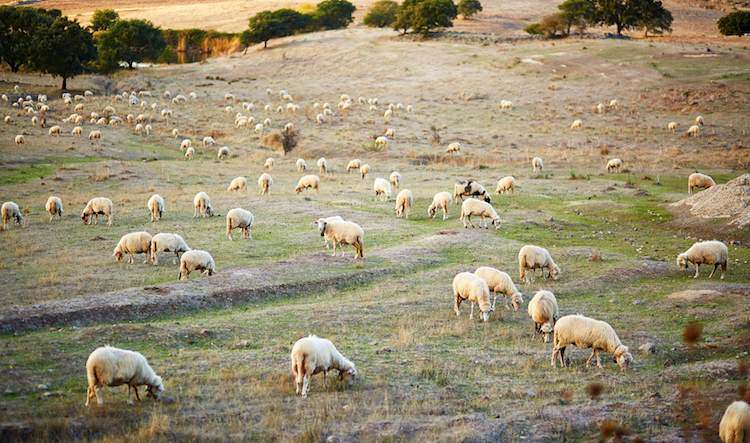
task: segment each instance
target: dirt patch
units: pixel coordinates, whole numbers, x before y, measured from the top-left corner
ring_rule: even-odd
[[[717,185],[672,204],[673,207],[689,206],[689,214],[695,217],[716,219],[721,218],[727,219],[727,225],[739,228],[743,228],[750,225],[750,174],[744,174],[722,185]]]
[[[702,301],[706,301],[718,297],[722,295],[720,292],[712,290],[685,290],[670,294],[666,297],[669,299],[689,302]]]

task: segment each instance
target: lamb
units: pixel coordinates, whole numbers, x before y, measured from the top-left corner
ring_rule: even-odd
[[[553,260],[549,252],[544,248],[532,245],[526,245],[521,248],[518,255],[519,269],[519,278],[527,284],[531,283],[531,276],[527,276],[527,270],[531,270],[532,276],[535,269],[541,269],[543,277],[547,278],[543,272],[546,267],[549,277],[557,281],[561,273],[559,266]]]
[[[376,198],[379,199],[383,198],[387,202],[391,197],[392,193],[391,186],[389,182],[382,178],[379,177],[374,180],[373,189],[375,193]]]
[[[274,163],[274,159],[269,157],[269,158],[266,159],[263,166],[265,170],[272,170],[273,168]]]
[[[317,165],[319,169],[319,173],[322,175],[327,173],[328,166],[327,164],[327,160],[323,157],[322,157],[318,159],[317,164]]]
[[[492,310],[489,300],[489,289],[487,283],[475,274],[468,272],[461,272],[454,277],[452,284],[454,299],[454,312],[460,317],[460,304],[465,300],[471,301],[470,320],[474,319],[473,318],[474,305],[477,304],[484,322],[489,321],[489,315]]]
[[[195,153],[195,151],[193,147],[188,147],[185,152],[185,153],[184,157],[188,160],[194,159],[193,158]]]
[[[25,139],[24,135],[16,135],[14,140],[15,144],[20,145],[25,144]]]
[[[81,214],[81,218],[84,224],[89,225],[91,217],[95,216],[94,224],[98,224],[98,219],[99,215],[107,216],[107,226],[111,226],[113,219],[113,204],[110,199],[102,197],[97,197],[90,199]]]
[[[546,344],[550,341],[550,337],[553,333],[556,322],[559,316],[559,309],[556,298],[552,292],[545,290],[539,290],[528,304],[528,313],[535,326],[535,332],[543,335],[543,340]]]
[[[180,149],[181,151],[189,148],[192,147],[192,140],[188,139],[183,139],[180,145]]]
[[[721,420],[719,428],[719,435],[722,443],[746,443],[750,442],[750,405],[744,401],[735,401],[728,406]]]
[[[700,134],[700,126],[696,125],[691,125],[693,126],[690,126],[686,133],[687,136],[692,137],[698,137]]]
[[[51,136],[60,136],[61,134],[61,127],[56,125],[49,128],[48,133]]]
[[[230,154],[229,148],[227,146],[223,146],[218,150],[217,155],[217,159],[222,160],[228,158]]]
[[[147,207],[150,213],[151,221],[152,223],[158,221],[163,217],[163,213],[165,209],[165,203],[163,198],[158,194],[153,194],[147,202]]]
[[[431,219],[434,219],[438,209],[442,209],[443,213],[443,220],[447,220],[448,216],[448,208],[452,200],[452,195],[448,192],[439,192],[434,195],[432,202],[427,211],[428,215]]]
[[[247,181],[245,177],[235,177],[230,183],[227,189],[228,192],[237,191],[245,191],[247,188]]]
[[[709,176],[701,173],[696,172],[691,174],[688,178],[688,191],[689,195],[692,195],[694,189],[707,189],[711,187],[716,185],[715,181]]]
[[[338,221],[344,221],[342,217],[340,216],[329,216],[331,217],[321,218],[312,223],[316,225],[319,230],[323,228],[322,227],[321,223],[325,222]],[[329,240],[333,239],[329,238],[324,235],[324,246],[328,249],[330,248],[329,244]]]
[[[460,152],[461,148],[461,144],[458,142],[452,142],[447,147],[445,152],[448,154],[457,154]]]
[[[209,136],[207,136],[202,139],[202,141],[203,147],[206,148],[206,147],[214,145],[216,143],[213,137]]]
[[[516,179],[512,176],[507,176],[502,178],[497,182],[496,189],[496,194],[503,194],[507,192],[514,193],[516,185]]]
[[[273,184],[273,180],[271,175],[266,173],[262,173],[258,179],[258,184],[260,191],[260,195],[270,195],[270,188]]]
[[[538,157],[534,157],[532,160],[532,171],[536,173],[536,172],[540,172],[542,171],[544,167],[544,163],[542,158]]]
[[[134,261],[134,254],[143,253],[146,257],[144,263],[149,263],[150,245],[152,237],[148,232],[143,231],[139,232],[134,232],[123,235],[113,251],[113,256],[117,262],[121,262],[126,253],[128,256],[128,263],[132,264]]]
[[[471,216],[476,215],[481,217],[485,230],[488,226],[485,220],[486,218],[490,219],[496,230],[500,228],[500,219],[494,208],[487,202],[468,197],[463,203],[461,208],[460,219],[462,221],[465,228],[471,227],[475,228],[471,220]]]
[[[310,387],[310,378],[315,374],[322,372],[324,379],[324,386],[327,386],[327,372],[333,369],[338,370],[340,380],[348,379],[350,383],[358,375],[355,365],[338,351],[331,341],[311,335],[295,342],[291,352],[291,368],[295,383],[296,394],[306,398]]]
[[[702,126],[704,126],[704,118],[700,115],[695,118],[695,125]]]
[[[306,175],[301,177],[298,182],[295,188],[295,193],[300,193],[307,189],[315,189],[319,193],[320,180],[319,176],[315,175]]]
[[[10,222],[12,218],[18,226],[22,226],[23,217],[20,210],[18,205],[15,202],[9,201],[3,203],[0,209],[0,214],[2,218],[2,229],[3,231],[7,229],[8,222]]]
[[[88,138],[90,141],[97,140],[101,140],[102,138],[102,132],[98,130],[93,130],[89,132]]]
[[[55,216],[62,218],[63,214],[63,206],[62,201],[59,197],[55,196],[50,196],[47,201],[45,205],[45,209],[50,216],[50,223]]]
[[[407,189],[401,190],[398,194],[397,193],[395,211],[397,219],[403,217],[408,219],[409,213],[414,201],[413,195],[411,191]]]
[[[689,263],[695,264],[696,270],[693,278],[699,277],[699,268],[701,264],[714,265],[714,269],[709,276],[710,279],[714,274],[717,268],[721,267],[721,275],[720,279],[724,279],[725,274],[727,270],[728,258],[728,248],[723,242],[714,240],[710,241],[695,242],[687,251],[678,255],[676,261],[679,268],[689,269]]]
[[[401,180],[401,175],[398,171],[394,171],[390,174],[389,179],[390,182],[393,187],[398,188],[400,184]]]
[[[667,126],[668,130],[672,132],[673,133],[677,131],[678,126],[677,122],[672,121],[670,122],[669,122]]]
[[[216,272],[214,259],[212,257],[209,253],[203,250],[192,249],[183,253],[180,260],[179,280],[189,280],[189,274],[194,271],[200,271],[204,274],[211,276]]]
[[[622,344],[615,331],[608,323],[578,315],[568,315],[559,319],[554,326],[554,347],[551,360],[552,366],[556,368],[556,357],[559,357],[562,366],[567,368],[570,364],[569,359],[564,359],[564,353],[567,346],[572,344],[581,349],[592,348],[592,353],[586,362],[587,368],[595,356],[598,368],[602,368],[599,356],[600,351],[612,353],[615,361],[622,371],[627,369],[632,362],[633,358],[627,347]]]
[[[150,251],[150,260],[153,265],[158,265],[158,252],[172,252],[176,255],[175,265],[177,260],[179,260],[181,254],[191,250],[191,249],[180,235],[169,233],[160,233],[153,236],[151,240]]]
[[[243,239],[252,239],[251,231],[254,221],[254,217],[252,213],[242,208],[235,208],[227,212],[226,219],[226,234],[229,240],[233,240],[231,233],[233,229],[241,229]]]
[[[577,129],[582,128],[582,124],[583,124],[582,120],[578,119],[576,119],[571,125],[570,129]]]
[[[80,137],[82,133],[82,127],[79,126],[75,126],[71,131],[71,135],[76,137]]]
[[[518,311],[523,302],[523,297],[521,292],[517,289],[510,276],[506,273],[491,267],[484,266],[479,268],[473,273],[485,281],[492,292],[494,296],[491,310],[495,310],[497,295],[501,294],[505,296],[505,306],[508,310],[508,300],[509,298],[514,311]]]
[[[296,168],[298,172],[303,172],[307,169],[307,165],[305,160],[301,158],[298,158],[296,162]]]
[[[359,170],[361,165],[361,161],[358,159],[352,159],[347,165],[347,173],[348,173],[352,170]]]
[[[609,173],[616,172],[620,172],[622,168],[623,164],[622,160],[618,158],[614,158],[609,160],[606,166],[607,172]]]
[[[324,219],[318,222],[320,235],[326,239],[330,239],[333,243],[333,252],[332,256],[335,256],[337,245],[352,245],[355,250],[355,259],[360,258],[364,258],[363,247],[364,249],[364,232],[360,225],[353,222],[345,221],[328,221]]]
[[[202,217],[209,217],[214,215],[214,211],[207,193],[201,191],[196,194],[193,201],[194,205],[194,219],[200,215]]]
[[[470,179],[468,180],[459,180],[454,185],[454,196],[456,203],[463,200],[464,197],[482,197],[485,202],[491,203],[491,198],[483,186],[479,183]]]
[[[364,180],[369,173],[371,168],[369,164],[365,164],[360,167],[360,171],[362,180]]]
[[[138,387],[142,385],[147,386],[147,397],[153,398],[158,401],[163,393],[164,387],[161,377],[157,376],[143,355],[137,352],[107,346],[98,348],[91,353],[86,362],[86,368],[88,384],[85,406],[89,406],[91,400],[95,397],[99,406],[103,404],[102,388],[106,386],[119,386],[124,384],[128,385],[128,404],[133,404],[131,397],[131,390],[135,393],[135,397],[139,401]]]

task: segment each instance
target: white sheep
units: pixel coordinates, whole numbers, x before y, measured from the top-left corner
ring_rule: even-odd
[[[611,99],[608,105],[607,105],[609,109],[617,109],[619,103],[617,99]]]
[[[192,140],[188,139],[183,139],[180,145],[180,149],[181,151],[189,148],[192,147]]]
[[[700,126],[696,125],[691,125],[693,126],[690,126],[686,133],[687,136],[692,137],[698,137],[700,134]]]
[[[407,219],[409,215],[410,210],[413,205],[414,198],[412,193],[409,189],[405,189],[400,191],[397,195],[396,200],[395,212],[397,218],[401,218],[402,216]]]
[[[351,172],[353,170],[359,170],[361,166],[361,161],[358,159],[352,159],[347,165],[347,173]]]
[[[463,226],[467,229],[470,225],[473,229],[475,227],[471,221],[471,216],[480,216],[485,229],[487,229],[488,225],[486,221],[487,217],[491,220],[491,224],[494,225],[496,230],[500,228],[500,219],[494,208],[487,202],[472,198],[468,198],[463,202],[459,219],[463,222]]]
[[[616,173],[621,171],[623,165],[623,161],[621,159],[617,158],[612,158],[614,159],[610,159],[606,165],[607,172],[609,173],[616,172]]]
[[[25,144],[25,139],[24,135],[16,135],[14,139],[15,144],[20,145]]]
[[[695,125],[702,126],[704,126],[704,118],[700,115],[695,118]]]
[[[228,193],[229,192],[236,191],[245,191],[247,188],[247,181],[245,177],[237,177],[232,180],[227,188]]]
[[[195,153],[195,149],[192,147],[188,147],[185,152],[184,157],[188,160],[194,159],[193,158]]]
[[[485,281],[493,295],[492,311],[495,310],[497,295],[500,294],[504,296],[506,309],[508,309],[508,300],[510,300],[513,310],[517,312],[523,303],[523,298],[522,294],[517,288],[508,274],[492,267],[483,266],[479,268],[473,273]]]
[[[599,103],[595,108],[595,112],[599,114],[603,114],[605,112],[606,108],[604,104],[603,103]]]
[[[310,380],[312,375],[322,372],[324,379],[324,386],[327,386],[327,372],[333,369],[338,370],[340,379],[353,380],[358,375],[354,364],[340,353],[330,340],[325,339],[310,335],[295,342],[291,352],[291,368],[295,383],[296,394],[306,398],[310,387]]]
[[[388,201],[391,197],[392,193],[392,189],[390,183],[386,180],[379,177],[374,180],[373,185],[373,189],[375,193],[375,197],[378,199],[384,199],[384,201]]]
[[[548,343],[554,331],[554,327],[559,315],[559,309],[556,298],[552,292],[545,290],[540,290],[534,296],[529,303],[528,308],[528,313],[535,326],[535,332],[543,335],[543,342]]]
[[[241,208],[236,208],[229,210],[226,216],[226,234],[229,240],[233,240],[231,233],[233,229],[241,229],[243,239],[252,239],[251,231],[254,221],[254,217],[251,212]]]
[[[97,140],[101,140],[102,138],[102,132],[98,130],[93,130],[89,132],[88,138],[90,141]]]
[[[211,276],[216,272],[214,259],[212,257],[207,251],[192,249],[191,250],[184,252],[180,258],[179,280],[188,280],[190,273],[194,271],[200,271],[204,274]]]
[[[154,194],[147,200],[147,208],[149,211],[152,223],[160,220],[163,216],[165,209],[165,202],[163,198],[158,194]]]
[[[395,130],[392,128],[387,128],[384,134],[384,135],[386,138],[391,139],[395,137]]]
[[[450,193],[443,191],[444,192],[439,192],[434,195],[432,202],[427,211],[429,217],[434,218],[437,213],[437,209],[442,209],[443,213],[443,220],[447,220],[448,216],[448,210],[449,206],[452,201],[452,197]]]
[[[264,125],[261,123],[259,123],[255,125],[254,132],[258,134],[262,134],[264,130]]]
[[[177,128],[173,128],[175,129],[172,129],[171,133],[174,138],[178,138],[179,134],[179,130]]]
[[[298,158],[295,164],[298,172],[305,172],[306,168],[307,170],[307,165],[305,160],[301,158]]]
[[[45,208],[47,212],[50,216],[50,223],[55,216],[62,218],[64,210],[63,209],[63,205],[62,201],[59,197],[55,196],[50,196],[45,204]]]
[[[330,249],[329,242],[334,239],[326,237],[324,230],[323,222],[340,221],[344,221],[341,216],[329,216],[331,217],[320,218],[312,223],[317,226],[317,227],[320,232],[324,232],[323,236],[324,240],[324,245],[326,249]]]
[[[371,169],[370,165],[369,164],[365,164],[360,167],[361,180],[365,180]]]
[[[81,218],[84,224],[88,225],[93,215],[94,219],[94,224],[98,224],[99,215],[107,216],[107,226],[111,226],[113,221],[113,204],[110,199],[102,197],[97,197],[90,199],[81,214]]]
[[[206,148],[206,147],[214,145],[216,143],[214,138],[210,136],[207,136],[202,139],[202,141],[203,147]]]
[[[454,277],[452,284],[454,299],[454,311],[456,316],[460,316],[460,306],[463,301],[468,300],[471,304],[470,319],[473,319],[474,305],[477,304],[484,322],[489,321],[489,315],[492,310],[489,300],[489,289],[487,283],[475,274],[468,272],[461,272]]]
[[[36,126],[38,124],[39,120],[39,119],[36,115],[31,118],[31,122],[32,126]]]
[[[128,256],[128,263],[132,264],[134,261],[134,254],[143,253],[146,257],[143,263],[148,263],[150,256],[150,245],[152,237],[148,232],[142,231],[140,232],[134,232],[123,235],[113,251],[113,256],[117,262],[121,262],[126,253]]]
[[[695,242],[687,251],[678,255],[676,261],[679,268],[689,269],[689,264],[694,264],[696,268],[694,278],[699,277],[699,268],[701,264],[714,265],[714,269],[709,276],[710,279],[714,274],[717,268],[721,267],[721,279],[723,279],[727,270],[728,258],[728,247],[721,241],[712,240],[712,241]]]
[[[396,171],[392,171],[392,172],[389,177],[389,181],[393,187],[398,188],[400,185],[401,179],[401,175],[400,173]]]
[[[336,249],[337,245],[352,245],[355,250],[355,258],[364,258],[364,231],[361,226],[353,222],[345,221],[338,221],[334,220],[330,221],[324,219],[318,222],[319,231],[322,237],[329,239],[333,242],[333,252],[332,256],[336,256]]]
[[[82,133],[82,127],[79,126],[75,126],[71,131],[71,135],[76,137],[80,137]]]
[[[673,121],[672,121],[668,123],[667,128],[670,132],[675,133],[678,128],[678,123]]]
[[[267,173],[264,173],[259,176],[258,180],[259,192],[260,195],[270,195],[270,189],[273,184],[273,180],[271,175]]]
[[[60,136],[61,134],[61,127],[56,125],[49,128],[48,133],[51,136]]]
[[[143,385],[147,386],[147,396],[159,400],[164,390],[164,386],[161,377],[157,376],[143,355],[137,352],[107,346],[98,348],[91,353],[86,362],[86,368],[88,384],[85,406],[89,406],[91,400],[96,398],[98,405],[103,405],[102,389],[106,386],[119,386],[124,384],[128,385],[128,403],[132,405],[131,390],[135,393],[135,397],[139,401],[138,387]]]
[[[150,259],[153,265],[158,265],[158,252],[170,252],[174,253],[176,257],[174,263],[176,264],[182,253],[192,250],[191,249],[180,235],[171,233],[158,233],[152,237],[150,249]]]
[[[547,249],[538,246],[530,245],[525,245],[520,250],[518,255],[519,269],[519,278],[527,284],[531,283],[531,277],[536,269],[542,270],[542,276],[546,279],[547,277],[544,272],[545,267],[548,272],[548,276],[557,281],[561,273],[559,266],[555,263]],[[527,277],[527,270],[532,270],[531,275]]]
[[[13,122],[13,118],[9,115],[6,115],[4,118],[4,122],[8,124],[12,123]]]
[[[593,319],[580,315],[568,315],[559,319],[554,326],[554,346],[551,360],[552,366],[556,368],[556,356],[564,367],[570,366],[569,359],[565,359],[564,354],[567,345],[574,345],[581,349],[592,348],[592,354],[585,363],[588,367],[595,356],[598,368],[602,368],[599,355],[600,351],[612,353],[615,361],[621,370],[625,370],[634,360],[627,347],[623,345],[613,328],[606,322]]]
[[[328,167],[327,160],[323,157],[322,157],[317,160],[317,165],[319,169],[319,174],[323,175],[327,173]]]
[[[513,193],[516,187],[516,179],[512,176],[507,176],[502,178],[497,182],[496,189],[496,194],[504,194],[508,192]]]
[[[320,180],[319,176],[315,175],[306,175],[301,177],[298,182],[295,188],[295,193],[300,193],[307,189],[315,189],[319,194]]]
[[[746,443],[750,442],[750,405],[746,402],[741,400],[735,401],[728,406],[721,420],[719,427],[719,435],[722,443]]]
[[[570,129],[578,129],[582,128],[583,123],[581,119],[578,119],[574,120],[570,127]]]
[[[500,104],[500,108],[503,110],[512,110],[513,106],[513,102],[508,100],[501,100]]]
[[[384,149],[388,147],[389,141],[388,137],[386,136],[378,136],[375,140],[375,145],[380,148]]]
[[[461,149],[461,144],[458,142],[453,142],[448,145],[448,146],[445,151],[448,154],[456,154],[460,153]]]
[[[226,146],[222,146],[224,147],[219,148],[217,152],[217,157],[219,160],[223,160],[229,157],[230,153],[229,148]]]
[[[194,207],[194,218],[199,217],[209,217],[214,215],[214,211],[209,197],[207,193],[201,191],[196,194],[193,201]]]
[[[385,122],[387,123],[390,122],[393,116],[393,112],[392,109],[387,109],[384,113],[383,117]]]
[[[695,189],[707,189],[716,185],[715,181],[710,176],[700,173],[696,172],[691,174],[688,178],[688,192],[691,196],[694,190]]]
[[[544,163],[542,158],[540,157],[534,157],[532,160],[532,171],[536,173],[536,172],[540,172],[542,171],[544,167]]]
[[[23,217],[19,207],[15,202],[10,201],[4,202],[0,208],[0,216],[2,219],[2,229],[3,231],[7,229],[8,222],[14,220],[17,225],[21,226],[23,222]]]
[[[266,159],[263,166],[265,170],[272,170],[273,168],[274,163],[274,159],[270,157]]]

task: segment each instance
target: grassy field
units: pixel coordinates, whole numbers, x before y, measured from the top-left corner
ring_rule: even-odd
[[[668,205],[686,197],[686,175],[697,169],[723,183],[748,170],[749,52],[745,46],[727,44],[713,48],[714,57],[689,57],[706,49],[689,43],[591,40],[476,46],[445,41],[413,42],[391,38],[387,33],[355,29],[282,39],[273,50],[209,60],[201,64],[151,68],[118,74],[111,85],[112,91],[197,92],[200,99],[181,106],[155,97],[156,111],[133,108],[101,95],[102,79],[82,77],[70,82],[76,89],[94,88],[99,96],[83,103],[86,114],[112,104],[120,115],[148,113],[156,134],[137,137],[131,127],[105,128],[101,144],[72,137],[65,123],[61,138],[29,125],[29,117],[3,103],[0,114],[13,116],[13,123],[0,125],[0,201],[16,200],[25,212],[26,225],[0,233],[1,314],[118,297],[157,297],[143,287],[162,288],[184,294],[226,293],[226,305],[164,312],[136,312],[120,321],[103,321],[95,315],[53,327],[1,335],[0,439],[129,441],[136,440],[383,441],[587,441],[621,437],[628,441],[715,441],[722,411],[747,383],[747,344],[750,340],[750,233],[725,227],[725,221],[688,221],[685,213]],[[489,264],[517,278],[517,250],[529,242],[548,248],[562,269],[562,279],[520,286],[527,302],[539,288],[555,292],[563,314],[579,313],[609,321],[636,357],[633,369],[621,373],[608,357],[603,370],[584,367],[586,350],[573,350],[571,369],[550,368],[551,348],[535,335],[524,305],[518,313],[500,308],[486,324],[453,315],[451,281],[455,273]],[[104,407],[85,409],[85,359],[94,348],[106,344],[141,351],[166,382],[166,401],[126,405],[125,389],[108,389]],[[121,235],[137,230],[180,233],[193,248],[209,250],[217,262],[218,274],[176,284],[177,266],[164,255],[159,265],[115,263],[110,254]],[[501,230],[464,230],[455,204],[447,221],[429,219],[425,213],[434,192],[451,190],[455,179],[472,177],[493,191],[496,180],[512,173],[519,181],[515,195],[492,195],[502,221]],[[295,340],[310,333],[329,338],[356,364],[360,375],[352,387],[334,382],[327,390],[316,376],[308,400],[295,397],[288,356]],[[334,213],[359,223],[366,230],[364,262],[327,256],[311,221]],[[673,260],[695,241],[712,237],[729,244],[731,262],[726,280],[691,279]],[[300,145],[285,158],[258,146],[258,134],[232,125],[236,112],[271,119],[274,131],[290,121],[301,130]],[[223,217],[193,219],[192,196],[206,190],[219,214],[237,206],[252,210],[257,220],[252,240],[226,240]],[[374,177],[386,177],[396,169],[417,198],[409,220],[395,219],[392,202],[376,202],[371,189]],[[51,98],[50,125],[71,114],[43,77],[3,75],[0,92],[11,94],[16,81],[25,93],[48,92]],[[311,167],[324,155],[335,171],[322,178],[321,193],[295,195],[295,160],[302,156]],[[381,98],[377,112],[360,105],[316,126],[313,102],[336,104],[343,94]],[[84,226],[77,215],[89,198],[102,195],[115,202],[114,226]],[[197,147],[197,158],[186,162],[178,149],[183,137],[198,142],[206,134],[232,149],[231,159],[216,161],[216,149]],[[250,286],[285,284],[301,287],[234,305],[230,297]],[[264,113],[262,105],[283,103],[265,90],[286,89],[302,107],[298,113]],[[267,156],[277,157],[270,197],[258,197],[255,182]],[[155,191],[166,199],[166,216],[150,224],[145,202]],[[43,205],[50,193],[64,198],[65,218],[49,223]],[[359,157],[374,168],[366,179],[344,172],[347,161]],[[389,102],[415,106],[385,124],[381,114]],[[686,138],[683,133],[699,113],[707,120],[701,138]],[[390,126],[397,134],[386,150],[376,150],[372,140]],[[696,343],[683,341],[683,329],[697,320],[704,329]],[[235,176],[248,177],[247,193],[228,193],[225,188]],[[607,175],[603,167],[612,156],[624,159],[626,171]],[[591,106],[617,98],[619,109],[600,115],[591,113]],[[452,140],[463,143],[461,155],[450,157],[443,152]],[[532,174],[530,157],[544,157],[545,171]],[[500,111],[499,100],[512,99],[514,110]],[[11,140],[22,132],[28,143],[19,149]],[[665,130],[669,120],[681,123],[677,135]],[[568,129],[577,117],[585,121],[582,131]],[[158,116],[162,107],[174,110],[170,121]],[[656,354],[638,351],[646,343],[655,344]],[[243,111],[240,101],[253,101],[255,111]],[[225,103],[225,92],[235,93],[238,102]]]

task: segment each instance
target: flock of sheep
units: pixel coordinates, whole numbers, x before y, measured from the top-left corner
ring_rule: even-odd
[[[552,341],[551,365],[569,366],[565,351],[568,346],[593,349],[586,366],[594,360],[601,369],[600,352],[610,353],[621,370],[626,370],[634,358],[608,323],[576,314],[561,317],[557,299],[549,290],[538,290],[528,303],[528,314],[545,343]],[[127,384],[130,403],[132,390],[139,401],[138,386],[147,386],[147,396],[159,399],[165,389],[163,383],[140,353],[107,346],[93,351],[86,362],[88,385],[86,405],[94,398],[102,405],[102,387]],[[195,270],[211,275],[217,271],[214,260],[208,251],[192,249],[178,233],[159,233],[153,236],[143,231],[124,234],[113,250],[113,258],[133,263],[135,254],[145,254],[145,263],[158,264],[159,252],[174,253],[179,262],[179,279],[184,280]],[[517,312],[525,301],[509,274],[491,267],[481,266],[474,272],[461,272],[453,278],[454,312],[460,317],[460,305],[465,301],[471,304],[469,319],[473,319],[475,304],[483,321],[488,321],[500,295]],[[340,353],[331,341],[311,335],[296,341],[291,352],[291,367],[297,395],[308,396],[311,375],[322,372],[325,384],[327,372],[336,369],[342,379],[352,380],[357,374],[356,366]],[[459,219],[465,228],[474,227],[471,217],[479,217],[483,227],[488,229],[488,222],[500,230],[500,218],[486,189],[477,181],[469,179],[455,182],[453,192],[443,191],[435,194],[427,212],[432,219],[440,210],[447,221],[451,204],[461,203]],[[335,257],[337,247],[353,246],[356,258],[364,259],[364,229],[356,223],[334,215],[314,222],[327,249],[332,246]],[[686,269],[693,263],[698,278],[700,265],[714,265],[710,278],[720,267],[722,280],[727,269],[728,249],[721,241],[697,242],[677,258],[678,266]],[[561,271],[546,248],[526,244],[518,253],[519,281],[529,284],[536,269],[540,269],[544,278],[560,279]],[[394,210],[396,217],[408,218],[414,203],[413,191],[401,188],[404,179],[398,171],[393,171],[388,178],[376,177],[372,189],[376,198],[388,201],[393,197],[393,189],[399,189]],[[154,132],[151,118],[146,114],[119,116],[112,105],[88,115],[89,123],[96,126],[132,125],[135,134],[147,136]],[[750,406],[743,402],[736,402],[729,406],[721,423],[721,437],[725,442],[742,441],[741,432],[750,433]],[[50,108],[44,95],[20,97],[12,103],[4,93],[1,100],[30,115],[32,126],[46,127]],[[86,118],[81,113],[94,94],[87,90],[83,95],[62,94],[63,104],[75,111],[61,122],[76,124],[69,133],[80,138]],[[88,201],[80,215],[84,224],[97,224],[99,216],[106,217],[108,227],[113,224],[114,204],[109,198],[95,197]],[[226,213],[226,236],[232,241],[232,231],[239,228],[243,239],[251,239],[255,216],[244,208],[233,208]],[[156,111],[158,102],[147,103],[152,93],[142,91],[113,96],[113,101]],[[256,123],[255,117],[238,112],[234,121],[236,129],[253,125],[255,133],[262,135],[272,124],[270,117]],[[268,158],[258,179],[259,194],[269,196],[273,184],[274,158]],[[206,192],[198,192],[193,199],[194,217],[210,217],[216,213]],[[7,230],[9,222],[24,223],[19,204],[10,201],[2,204],[2,229]],[[165,213],[165,200],[155,193],[146,203],[152,223],[158,222]],[[711,177],[697,172],[688,176],[688,193],[716,185]],[[320,175],[308,174],[301,177],[294,188],[297,194],[309,189],[320,192]],[[336,116],[330,105],[314,103],[315,124],[324,124]],[[64,217],[63,200],[51,195],[44,206],[51,219]],[[275,111],[296,113],[301,108],[286,91],[278,91],[279,97],[287,104],[276,106]],[[497,181],[496,194],[514,193],[518,186],[515,177],[507,176]],[[357,171],[364,181],[372,168],[357,158],[347,163],[346,172]],[[166,90],[161,96],[176,106],[198,98],[196,93],[173,95]],[[413,106],[389,104],[382,116],[388,124],[399,111],[413,112]],[[227,188],[228,193],[245,191],[248,186],[246,177],[236,177]],[[196,156],[192,139],[183,139],[179,146],[188,160]],[[375,145],[386,146],[395,137],[395,131],[389,127],[384,134],[375,138]],[[343,115],[355,105],[352,99],[344,93],[337,107]],[[623,160],[614,157],[606,163],[606,171],[622,172]],[[356,103],[378,112],[378,99],[360,97]],[[618,107],[617,99],[606,105],[600,103],[591,110],[600,114]],[[697,137],[704,121],[699,115],[686,134]],[[315,162],[321,175],[331,172],[328,160],[321,158]],[[544,170],[544,159],[535,156],[530,163],[534,173]],[[446,149],[447,154],[460,154],[461,144],[453,141]],[[102,139],[102,130],[93,128],[87,137],[94,142]],[[297,172],[306,173],[308,163],[300,157],[295,164]],[[62,126],[52,125],[47,132],[50,137],[61,136]],[[174,117],[172,110],[164,107],[159,114],[165,122]],[[230,157],[229,147],[218,148],[217,157],[221,160]],[[212,136],[202,138],[202,147],[207,148],[217,144]],[[254,111],[255,105],[250,102],[243,102],[243,111]],[[25,144],[25,135],[19,134],[14,137],[15,144]],[[499,107],[512,110],[513,103],[504,99]],[[580,129],[584,123],[579,119],[573,122],[570,129]],[[267,114],[275,110],[270,100],[263,108]],[[237,100],[231,93],[223,98],[230,104]],[[671,121],[667,127],[673,133],[679,125]],[[286,123],[284,131],[294,130],[294,124]],[[171,135],[177,139],[180,130],[173,128]],[[230,114],[234,108],[229,104],[223,109]],[[7,114],[4,123],[13,123],[13,118]]]

